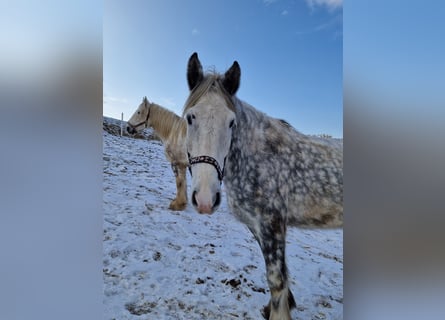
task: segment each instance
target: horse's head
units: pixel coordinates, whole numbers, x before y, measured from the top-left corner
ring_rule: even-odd
[[[212,213],[219,207],[221,200],[221,185],[224,175],[225,160],[229,152],[232,136],[232,130],[236,123],[235,109],[233,97],[238,89],[240,81],[240,67],[236,61],[224,75],[210,74],[204,75],[201,64],[195,52],[190,58],[188,64],[187,77],[189,88],[191,92],[184,109],[184,116],[187,122],[187,131],[186,144],[192,178],[192,204],[199,213]]]
[[[126,131],[130,134],[134,135],[133,134],[141,132],[144,129],[150,126],[149,120],[150,112],[150,104],[147,99],[147,97],[144,97],[140,105],[139,105],[137,109],[131,117],[127,122]]]

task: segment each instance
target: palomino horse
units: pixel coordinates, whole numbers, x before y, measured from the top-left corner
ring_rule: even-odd
[[[258,242],[264,256],[271,297],[269,304],[264,310],[265,317],[269,319],[290,319],[290,309],[295,306],[295,300],[289,288],[288,274],[285,258],[286,226],[335,228],[343,225],[343,176],[342,143],[336,146],[327,142],[301,134],[284,121],[272,118],[240,100],[235,95],[239,87],[241,73],[239,64],[235,61],[229,70],[223,75],[212,72],[204,74],[198,57],[195,52],[190,58],[188,64],[187,77],[190,94],[185,104],[183,114],[188,123],[186,143],[192,177],[192,203],[197,212],[211,214],[218,208],[221,200],[221,183],[224,182],[229,208],[240,220],[246,224]]]
[[[187,204],[187,193],[186,172],[188,165],[188,161],[185,148],[185,139],[187,127],[184,119],[183,119],[172,112],[154,103],[150,103],[145,96],[142,102],[128,121],[126,129],[128,133],[133,134],[139,132],[148,127],[152,127],[164,144],[166,157],[170,163],[176,179],[177,193],[175,199],[170,204],[169,208],[173,210],[184,210]]]

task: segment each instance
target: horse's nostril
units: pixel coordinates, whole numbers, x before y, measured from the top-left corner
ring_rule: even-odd
[[[213,208],[214,208],[220,205],[221,201],[221,196],[220,192],[217,192],[216,195],[215,204],[214,202]]]
[[[196,191],[193,191],[192,198],[192,203],[194,206],[198,206],[196,199]]]

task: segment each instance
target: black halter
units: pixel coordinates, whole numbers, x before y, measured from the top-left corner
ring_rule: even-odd
[[[215,158],[208,156],[198,156],[196,157],[189,158],[189,162],[190,166],[189,165],[190,174],[192,174],[191,167],[193,164],[202,163],[206,163],[212,165],[216,170],[218,174],[218,178],[221,184],[224,176],[224,166],[223,166],[222,170],[219,164]],[[225,166],[225,158],[224,160],[224,164]]]

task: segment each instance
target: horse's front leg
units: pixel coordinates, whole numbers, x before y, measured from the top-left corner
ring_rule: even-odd
[[[264,309],[264,315],[266,319],[273,320],[290,320],[290,309],[296,306],[293,295],[289,288],[288,279],[288,273],[285,258],[285,248],[286,226],[280,214],[276,213],[269,218],[261,221],[259,227],[251,229],[260,245],[265,260],[267,275],[267,279],[271,294],[271,299],[268,305]]]
[[[185,209],[187,204],[187,194],[186,171],[186,166],[179,164],[173,164],[173,162],[171,166],[175,176],[176,182],[176,197],[170,204],[169,209],[173,210],[180,211]]]

